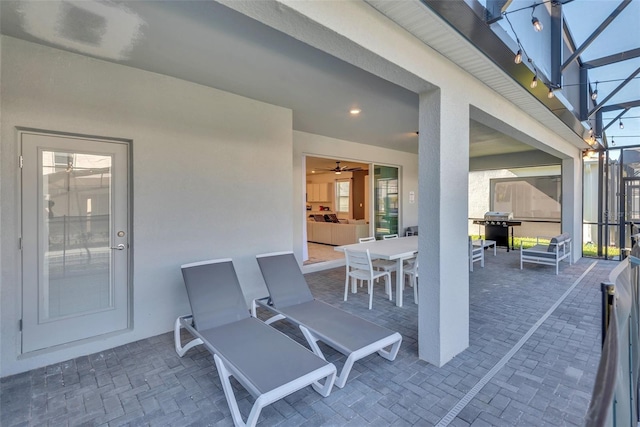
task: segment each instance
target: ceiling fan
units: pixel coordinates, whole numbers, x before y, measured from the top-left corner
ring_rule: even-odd
[[[362,168],[360,167],[353,167],[351,168],[347,166],[340,166],[341,161],[336,161],[336,167],[328,170],[331,171],[335,172],[335,174],[339,174],[343,172],[349,172],[362,170]]]

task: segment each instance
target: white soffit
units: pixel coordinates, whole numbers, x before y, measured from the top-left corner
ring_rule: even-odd
[[[588,147],[586,143],[534,97],[523,88],[513,79],[505,73],[481,52],[419,0],[403,0],[399,1],[379,0],[364,0],[369,4],[412,34],[424,43],[450,60],[477,79],[505,98],[559,136],[581,149]]]

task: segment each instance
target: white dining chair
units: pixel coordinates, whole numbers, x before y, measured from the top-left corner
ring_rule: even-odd
[[[414,298],[414,303],[418,305],[418,261],[417,257],[412,264],[406,266],[404,270],[404,275],[409,278],[410,284],[413,288]]]
[[[468,249],[469,253],[468,252],[469,260],[469,270],[473,273],[473,264],[479,261],[482,268],[484,267],[484,247],[482,239],[479,246],[473,245],[473,240],[469,237]]]
[[[397,264],[393,261],[381,260],[384,264],[381,263],[380,269],[386,271],[392,272],[397,270]],[[382,236],[383,240],[390,240],[399,238],[399,234],[391,234]],[[405,261],[405,266],[409,267],[412,262],[413,264],[414,257]],[[378,267],[377,266],[374,261],[374,267]]]
[[[405,236],[411,236],[418,235],[418,226],[410,226],[409,228],[408,226],[405,232]]]
[[[383,271],[391,273],[397,270],[396,262],[391,260],[375,259],[376,258],[372,259],[372,264],[374,268],[379,271]],[[374,236],[359,238],[359,243],[372,242],[376,240]],[[382,240],[387,240],[385,235]]]
[[[385,282],[385,289],[391,301],[392,299],[391,280],[391,276],[389,272],[374,270],[372,264],[369,250],[363,251],[358,251],[345,249],[346,269],[345,287],[344,296],[344,301],[347,301],[348,291],[350,280],[352,287],[352,293],[357,293],[356,280],[366,281],[368,286],[369,302],[369,309],[372,309],[373,293],[373,288],[374,280],[384,276]]]

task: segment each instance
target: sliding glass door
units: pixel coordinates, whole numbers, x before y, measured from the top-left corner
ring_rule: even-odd
[[[379,239],[384,235],[398,233],[399,201],[399,182],[398,178],[399,172],[397,167],[374,165],[374,222],[375,236]]]

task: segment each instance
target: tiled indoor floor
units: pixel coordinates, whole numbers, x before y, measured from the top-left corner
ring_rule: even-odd
[[[344,260],[344,252],[335,251],[335,246],[308,242],[309,259],[303,263],[306,265],[335,260]]]
[[[500,426],[583,425],[600,352],[600,285],[617,262],[583,259],[573,265],[563,264],[559,275],[555,276],[553,267],[530,265],[519,271],[518,251],[508,253],[499,247],[497,258],[487,252],[486,265],[470,274],[470,343],[467,349],[440,369],[417,358],[417,309],[411,292],[405,292],[404,307],[398,308],[379,291],[375,294],[373,310],[368,310],[366,292],[358,292],[343,303],[344,267],[308,274],[307,278],[315,297],[399,332],[404,336],[398,359],[391,363],[375,354],[357,362],[344,389],[335,388],[329,397],[323,398],[308,387],[267,407],[261,415],[259,425],[266,426],[374,426],[405,425]],[[1,426],[86,425],[231,426],[232,422],[211,355],[199,345],[180,359],[173,350],[172,333],[168,333],[99,353],[1,379]],[[245,418],[253,399],[238,386],[237,396]],[[298,330],[283,322],[277,322],[275,327],[303,342]],[[325,347],[328,360],[340,367],[345,357]]]

